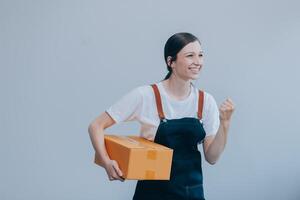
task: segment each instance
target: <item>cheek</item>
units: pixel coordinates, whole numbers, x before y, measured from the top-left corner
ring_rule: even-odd
[[[187,59],[186,62],[188,65],[192,65],[194,62],[194,60],[192,59]]]
[[[186,64],[182,62],[178,62],[176,66],[176,70],[181,72],[185,71],[187,67],[186,68]]]
[[[202,63],[204,62],[204,58],[202,56],[200,59],[201,64]]]
[[[180,66],[183,66],[181,67],[186,68],[193,64],[193,61],[190,59],[183,59],[182,61],[181,59]]]

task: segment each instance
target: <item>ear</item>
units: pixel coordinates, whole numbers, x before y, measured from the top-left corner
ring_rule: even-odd
[[[167,62],[168,66],[172,67],[171,66],[172,62],[171,61],[172,57],[170,56],[167,57]]]

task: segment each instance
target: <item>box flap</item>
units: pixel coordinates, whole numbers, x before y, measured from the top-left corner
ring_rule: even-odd
[[[163,149],[167,150],[170,149],[164,146],[153,142],[141,137],[135,136],[129,136],[111,135],[105,135],[105,139],[109,139],[109,140],[117,142],[121,145],[123,145],[129,148],[142,148],[159,149]]]

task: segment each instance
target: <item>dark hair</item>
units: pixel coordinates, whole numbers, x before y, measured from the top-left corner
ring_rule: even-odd
[[[195,36],[190,33],[184,32],[179,32],[181,33],[177,33],[171,36],[167,41],[164,48],[164,58],[167,65],[167,70],[169,71],[164,80],[168,79],[171,75],[172,73],[172,69],[170,65],[169,67],[167,60],[168,56],[171,56],[171,63],[177,59],[177,53],[188,44],[192,42],[197,41],[200,43],[199,39]]]

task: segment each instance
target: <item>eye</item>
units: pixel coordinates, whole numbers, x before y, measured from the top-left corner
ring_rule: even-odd
[[[199,57],[203,57],[203,54],[199,54]]]
[[[191,54],[189,55],[186,56],[188,57],[192,57],[194,55]]]

